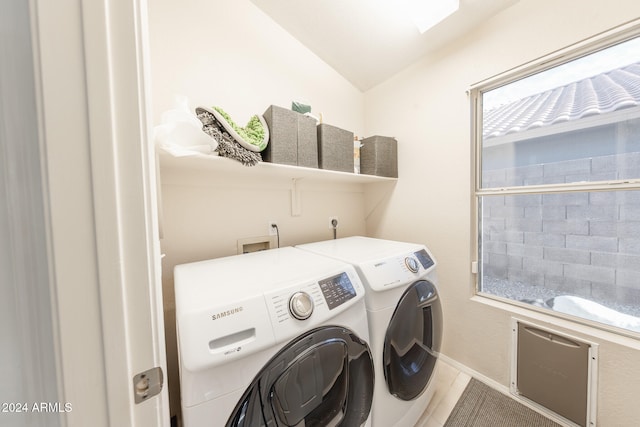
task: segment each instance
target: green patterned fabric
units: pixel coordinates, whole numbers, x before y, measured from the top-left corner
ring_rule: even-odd
[[[245,127],[238,126],[226,112],[221,107],[213,107],[227,122],[237,133],[244,141],[257,147],[263,150],[267,145],[267,141],[265,141],[265,130],[257,115],[252,116]]]
[[[197,117],[202,122],[203,126],[202,130],[218,143],[217,152],[221,157],[225,157],[236,160],[246,166],[253,166],[259,163],[262,159],[260,153],[250,151],[243,147],[233,138],[229,134],[224,127],[213,114],[205,109],[198,107],[196,110]]]

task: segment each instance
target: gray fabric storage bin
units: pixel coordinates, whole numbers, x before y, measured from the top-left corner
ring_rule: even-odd
[[[353,133],[325,123],[322,123],[317,126],[318,150],[318,160],[320,168],[325,169],[354,173],[354,135]]]
[[[316,168],[318,167],[316,121],[312,118],[291,110],[273,105],[270,105],[263,115],[269,129],[270,138],[267,148],[262,152],[263,160],[267,162]]]
[[[298,140],[297,165],[300,166],[314,168],[318,168],[319,164],[318,157],[317,131],[316,129],[317,123],[315,119],[296,112],[298,119],[297,123],[298,133],[297,132]]]
[[[362,145],[360,148],[360,173],[365,174],[398,178],[397,153],[397,141],[395,138],[382,136],[373,136],[361,140]]]

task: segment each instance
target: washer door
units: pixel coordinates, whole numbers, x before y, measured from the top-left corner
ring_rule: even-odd
[[[392,317],[386,333],[383,351],[383,365],[386,382],[390,393],[403,400],[411,400],[417,398],[426,388],[434,370],[440,348],[442,325],[442,315],[440,302],[435,285],[427,280],[421,280],[409,286],[400,299]]]
[[[373,362],[368,345],[347,328],[328,326],[312,330],[298,337],[277,353],[257,375],[247,389],[227,422],[226,427],[289,426],[339,426],[350,427],[363,425],[368,418],[372,403],[374,382]]]

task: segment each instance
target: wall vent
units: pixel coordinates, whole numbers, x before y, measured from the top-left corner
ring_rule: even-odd
[[[596,423],[597,355],[597,344],[589,342],[513,318],[512,322],[513,346],[512,350],[511,393],[545,412],[551,411],[561,417],[571,425],[586,427],[595,427]]]

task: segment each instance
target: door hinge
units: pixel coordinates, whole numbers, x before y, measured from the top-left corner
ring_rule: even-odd
[[[139,373],[133,377],[133,389],[136,404],[143,402],[156,395],[159,394],[163,386],[163,373],[161,367],[156,367],[140,373]]]

